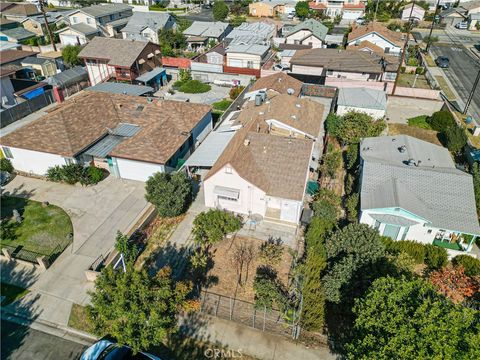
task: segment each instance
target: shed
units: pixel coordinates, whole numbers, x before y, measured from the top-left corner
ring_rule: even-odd
[[[387,106],[387,96],[385,92],[381,90],[362,88],[340,88],[338,93],[337,108],[337,115],[344,115],[349,112],[352,111],[364,112],[376,119],[384,118]]]
[[[73,68],[62,72],[51,77],[46,80],[50,85],[59,87],[63,89],[79,83],[83,81],[88,81],[88,74],[84,67],[80,66],[77,66]]]
[[[167,78],[166,69],[162,67],[157,67],[152,70],[148,72],[141,75],[135,79],[135,81],[144,85],[152,87],[156,92],[161,86],[165,86],[168,82]]]

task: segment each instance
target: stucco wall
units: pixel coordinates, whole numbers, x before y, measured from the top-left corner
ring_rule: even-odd
[[[30,173],[38,175],[45,175],[48,168],[52,167],[56,165],[65,165],[66,163],[65,158],[59,155],[41,152],[9,147],[10,150],[13,156],[10,160],[15,169],[23,172]]]
[[[227,66],[234,67],[248,68],[248,63],[250,60],[253,64],[250,68],[256,69],[260,69],[261,65],[261,56],[242,53],[228,53],[227,56]]]
[[[94,60],[90,60],[86,62],[87,70],[89,77],[90,82],[92,86],[104,81],[110,77],[110,75],[114,75],[115,71],[114,67],[109,66],[104,62]]]
[[[292,65],[292,73],[309,75],[322,76],[323,68],[324,67],[319,67],[300,65],[294,65],[296,64]]]
[[[144,162],[126,159],[120,158],[116,158],[120,178],[142,181],[145,181],[152,175],[157,172],[164,172],[165,170],[164,165]]]
[[[356,107],[339,105],[336,113],[339,115],[344,115],[349,112],[351,111],[362,112],[367,114],[371,116],[376,119],[384,118],[386,110],[374,109],[369,109]]]

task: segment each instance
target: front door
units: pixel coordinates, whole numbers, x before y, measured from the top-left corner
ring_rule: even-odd
[[[384,229],[383,236],[387,236],[395,240],[397,239],[400,230],[400,226],[398,226],[386,224]]]

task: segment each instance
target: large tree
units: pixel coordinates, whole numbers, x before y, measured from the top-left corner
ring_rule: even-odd
[[[295,8],[295,13],[299,18],[303,19],[307,17],[309,12],[309,3],[306,1],[300,1],[296,3]]]
[[[325,243],[328,259],[328,268],[326,274],[323,278],[326,296],[328,301],[335,303],[339,303],[362,294],[365,289],[369,286],[371,282],[377,275],[378,262],[385,257],[385,249],[380,236],[376,230],[364,224],[353,223],[327,237]]]
[[[455,155],[460,155],[464,147],[467,143],[467,136],[464,129],[455,125],[446,129],[445,134],[446,145],[450,152]]]
[[[193,233],[195,242],[205,248],[207,248],[223,239],[227,233],[231,233],[240,229],[242,224],[241,219],[233,214],[225,211],[215,209],[211,209],[206,212],[203,212],[197,215],[193,223]]]
[[[181,31],[175,31],[171,29],[160,29],[158,32],[159,43],[161,47],[161,51],[163,56],[175,56],[177,50],[184,50],[187,46],[186,38]]]
[[[327,120],[327,131],[332,135],[340,139],[343,143],[350,144],[354,144],[359,143],[361,138],[379,136],[386,126],[385,122],[382,120],[374,120],[369,114],[352,111],[342,116],[330,116]]]
[[[171,279],[169,269],[164,267],[155,277],[151,277],[144,271],[137,271],[129,266],[127,271],[116,271],[111,267],[106,267],[96,281],[95,286],[95,291],[91,293],[91,305],[87,306],[88,315],[94,326],[96,333],[100,336],[111,335],[121,344],[128,344],[135,353],[163,342],[170,331],[176,327],[177,321],[176,317],[190,289],[186,284],[179,282],[174,283]]]
[[[191,182],[183,172],[165,173],[157,172],[148,179],[146,183],[146,200],[152,203],[156,208],[160,217],[171,217],[178,216],[186,211],[191,201],[193,191]]]
[[[478,359],[480,355],[480,312],[464,307],[455,305],[440,295],[436,293],[434,289],[423,280],[414,280],[396,279],[387,277],[376,280],[364,298],[357,301],[354,310],[356,317],[353,329],[353,339],[347,346],[348,358],[359,359]]]
[[[219,1],[215,1],[215,2],[212,9],[213,15],[215,21],[222,21],[226,19],[229,13],[229,8],[227,4],[222,0],[217,0]]]
[[[81,48],[79,45],[66,45],[62,50],[62,56],[63,60],[68,66],[72,67],[81,63],[80,59],[78,57],[79,52],[80,54]]]

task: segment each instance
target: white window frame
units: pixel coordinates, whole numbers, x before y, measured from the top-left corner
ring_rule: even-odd
[[[5,158],[9,159],[13,159],[14,158],[10,148],[6,147],[2,147],[2,151],[5,156]]]

